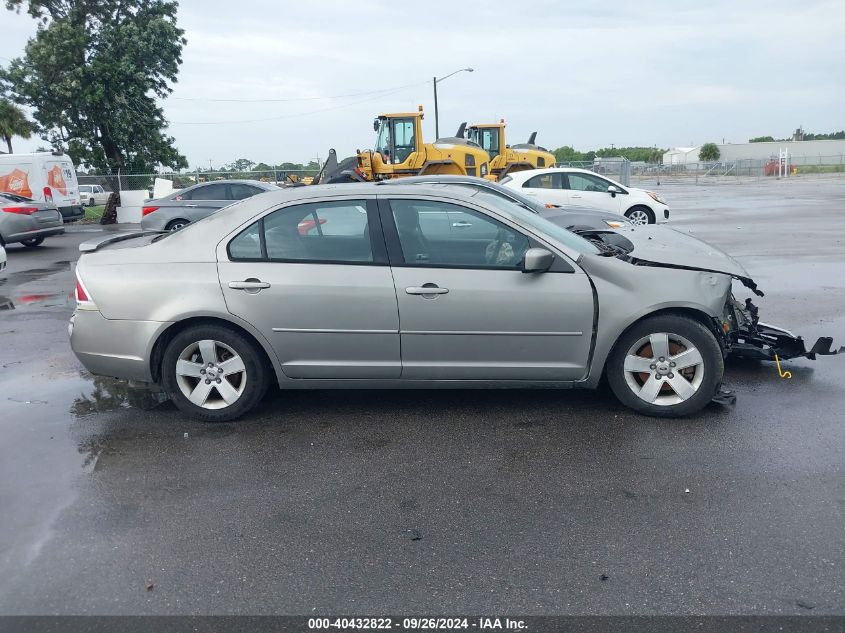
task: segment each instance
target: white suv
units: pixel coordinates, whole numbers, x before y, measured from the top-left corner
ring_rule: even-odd
[[[658,193],[625,186],[611,179],[587,170],[574,168],[550,168],[522,171],[513,173],[501,180],[500,184],[517,190],[545,204],[585,206],[618,213],[625,216],[634,224],[650,224],[667,222],[670,214],[668,206]]]
[[[105,205],[107,202],[111,192],[105,191],[103,187],[99,185],[79,185],[80,198],[82,205],[86,206]]]

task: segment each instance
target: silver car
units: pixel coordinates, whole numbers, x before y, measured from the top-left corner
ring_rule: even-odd
[[[225,180],[197,184],[175,192],[166,197],[145,202],[142,208],[141,227],[146,230],[157,230],[176,231],[219,210],[236,202],[269,191],[278,191],[280,188],[274,184],[253,180]]]
[[[180,410],[205,421],[231,421],[253,408],[272,382],[282,388],[501,387],[595,387],[605,373],[616,396],[632,409],[655,416],[681,416],[699,411],[718,394],[727,352],[768,359],[830,353],[831,339],[822,339],[808,352],[800,338],[758,321],[755,305],[733,300],[732,277],[757,290],[743,268],[726,254],[687,235],[662,227],[621,228],[629,249],[584,239],[507,200],[459,187],[348,184],[292,188],[248,199],[179,232],[115,234],[82,244],[77,271],[77,308],[69,326],[72,349],[91,373],[162,384]],[[460,230],[463,222],[479,229],[470,238]]]
[[[0,196],[0,246],[10,243],[18,242],[28,247],[36,247],[43,243],[46,237],[58,235],[65,233],[64,221],[60,212],[54,205],[36,201],[16,194],[3,192]]]

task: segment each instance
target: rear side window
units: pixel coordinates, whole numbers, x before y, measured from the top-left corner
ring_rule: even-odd
[[[371,245],[366,200],[345,200],[302,204],[284,208],[273,212],[243,231],[230,242],[228,249],[230,259],[325,263],[366,263],[375,261]]]
[[[263,190],[251,185],[240,183],[234,183],[229,185],[229,195],[231,200],[241,200],[263,192]]]
[[[550,173],[537,175],[530,178],[523,184],[523,188],[559,189],[563,188],[561,173]]]

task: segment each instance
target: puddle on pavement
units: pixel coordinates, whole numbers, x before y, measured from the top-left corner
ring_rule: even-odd
[[[152,388],[131,386],[127,381],[90,375],[86,373],[85,376],[92,380],[90,393],[81,393],[71,404],[70,413],[78,417],[103,412],[113,411],[121,409],[136,408],[142,410],[150,410],[167,401],[168,397],[162,391]]]
[[[12,310],[29,307],[64,307],[69,305],[73,305],[74,297],[71,292],[52,292],[50,293],[31,293],[15,295],[10,297],[4,296],[0,296],[0,311],[7,310]]]
[[[36,268],[11,272],[4,277],[0,279],[0,287],[7,285],[12,286],[40,279],[59,272],[73,270],[73,263],[69,260],[61,260],[43,268]]]

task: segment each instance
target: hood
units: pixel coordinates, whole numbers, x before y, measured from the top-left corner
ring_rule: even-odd
[[[735,259],[716,247],[700,239],[665,226],[650,226],[626,227],[615,231],[629,240],[634,247],[625,258],[635,265],[648,265],[723,273],[742,281],[745,285],[762,297],[762,292],[757,290],[746,269]]]

